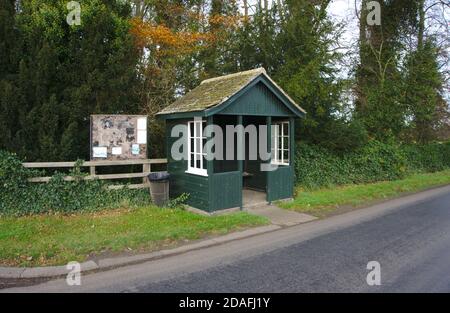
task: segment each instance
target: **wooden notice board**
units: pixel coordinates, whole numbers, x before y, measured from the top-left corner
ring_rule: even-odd
[[[141,115],[91,115],[90,126],[91,160],[118,160],[141,159],[147,159],[147,116]]]

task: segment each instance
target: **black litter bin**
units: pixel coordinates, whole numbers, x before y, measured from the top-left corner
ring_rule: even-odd
[[[148,177],[150,184],[150,192],[153,203],[159,206],[163,206],[168,203],[169,199],[169,179],[170,175],[166,172],[156,172],[154,173],[149,173]]]

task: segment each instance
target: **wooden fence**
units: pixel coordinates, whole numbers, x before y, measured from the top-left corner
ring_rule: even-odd
[[[140,189],[148,187],[148,181],[147,176],[152,172],[151,165],[162,164],[167,164],[167,159],[146,159],[144,160],[135,160],[113,161],[85,161],[80,167],[90,167],[90,175],[84,177],[84,179],[116,180],[121,179],[125,179],[142,178],[142,183],[138,184],[131,184],[127,186],[132,189]],[[142,172],[113,174],[96,174],[96,167],[122,166],[126,166],[129,165],[142,165]],[[27,168],[40,169],[73,168],[75,167],[76,162],[34,162],[30,163],[23,163],[23,166]],[[51,177],[36,177],[28,179],[30,182],[39,183],[46,183],[50,181]],[[112,185],[108,188],[116,189],[123,188],[125,185]],[[75,178],[71,176],[67,176],[63,178],[67,181],[73,181]]]

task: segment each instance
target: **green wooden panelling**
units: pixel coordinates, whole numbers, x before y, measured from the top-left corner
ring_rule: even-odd
[[[267,148],[269,153],[271,153],[272,145],[272,139],[271,141],[272,133],[272,128],[270,127],[268,127],[267,132]],[[266,172],[266,199],[269,203],[270,201],[270,194],[269,181],[270,177],[269,176],[269,172]],[[267,116],[266,119],[266,125],[272,125],[272,118],[271,116]],[[271,162],[272,154],[271,156],[267,163],[270,164]]]
[[[234,103],[234,102],[238,100],[250,90],[254,89],[256,85],[261,84],[265,85],[276,98],[282,102],[290,111],[292,116],[304,117],[306,113],[303,109],[286,96],[273,82],[264,75],[260,75],[259,77],[254,80],[248,85],[235,94],[226,101],[221,104],[211,108],[204,110],[206,116],[209,116],[219,114]],[[252,115],[249,113],[243,113],[246,115]]]
[[[295,185],[296,180],[297,182],[295,175],[295,119],[291,117],[289,120],[290,134],[289,143],[290,141],[290,148],[289,146],[290,152],[290,156],[289,154],[290,160],[290,164],[292,169],[293,185]]]
[[[170,152],[173,144],[179,138],[171,138],[171,131],[174,126],[180,124],[186,124],[188,120],[169,120],[166,125],[168,170],[170,174],[170,197],[175,198],[185,193],[189,193],[187,204],[193,207],[207,211],[210,209],[209,196],[209,184],[208,177],[206,177],[184,173],[187,169],[187,160],[178,161],[173,159]]]
[[[293,168],[290,166],[283,166],[278,168],[278,169],[274,171],[268,172],[268,191],[267,196],[269,202],[285,199],[292,198],[293,196],[294,181],[293,172]]]
[[[225,209],[241,207],[242,205],[242,176],[241,172],[237,171],[236,172],[222,173],[213,174],[210,179],[211,187],[210,197],[211,205],[210,210],[215,211]]]
[[[223,110],[219,113],[225,115],[235,115],[268,116],[268,115],[273,116],[288,117],[294,114],[261,82],[260,82]]]
[[[268,187],[267,198],[268,202],[285,199],[292,198],[294,191],[294,167],[295,165],[294,160],[295,160],[294,156],[295,146],[294,118],[289,118],[290,134],[290,166],[279,166],[277,170],[271,172],[267,172]],[[276,123],[285,119],[271,119],[271,123]]]

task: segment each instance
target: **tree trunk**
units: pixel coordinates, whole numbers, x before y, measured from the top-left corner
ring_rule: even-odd
[[[363,54],[362,51],[363,48],[367,43],[367,0],[362,0],[361,2],[361,6],[359,22],[359,42],[360,56],[361,58]]]
[[[360,62],[358,71],[357,76],[357,82],[356,93],[357,97],[356,106],[356,112],[363,114],[367,101],[364,89],[366,82],[364,70],[365,63],[368,61],[366,56],[367,52],[367,44],[368,46],[367,37],[367,0],[362,0],[361,3],[359,22],[359,52]]]
[[[418,49],[420,52],[423,48],[424,37],[425,27],[425,0],[419,0],[419,16],[418,35]]]
[[[244,5],[244,15],[246,21],[248,17],[248,0],[245,0],[243,1]]]

